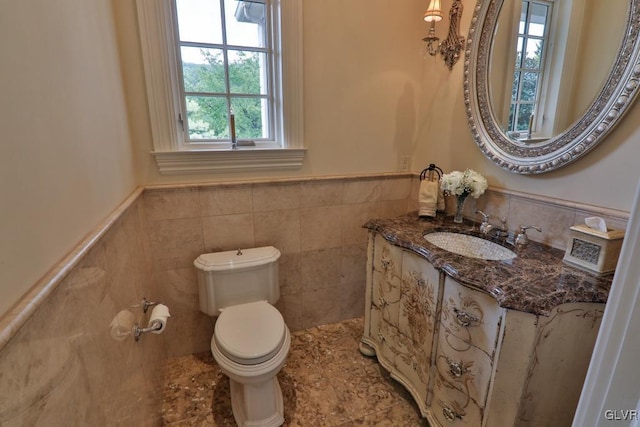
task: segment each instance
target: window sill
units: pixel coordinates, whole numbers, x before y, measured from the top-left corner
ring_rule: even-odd
[[[302,166],[306,149],[302,148],[269,149],[237,148],[239,149],[178,151],[161,152],[157,151],[152,152],[155,158],[160,173],[164,175],[211,173],[216,172],[228,172],[260,170],[296,169]]]

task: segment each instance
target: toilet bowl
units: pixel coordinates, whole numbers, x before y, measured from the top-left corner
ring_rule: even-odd
[[[280,252],[271,246],[200,255],[193,263],[197,269],[200,305],[201,310],[210,316],[217,317],[211,342],[212,355],[222,372],[229,377],[232,409],[237,425],[244,427],[274,427],[284,424],[284,407],[282,393],[277,377],[286,360],[290,345],[290,333],[281,314],[273,305],[279,299],[278,263]]]
[[[211,351],[222,372],[229,377],[232,407],[235,420],[239,426],[281,426],[284,422],[282,393],[276,376],[285,363],[290,345],[290,333],[277,309],[264,301],[231,306],[223,310],[216,323],[214,335],[211,341]]]

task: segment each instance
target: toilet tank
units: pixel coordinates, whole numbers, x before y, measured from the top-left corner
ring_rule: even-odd
[[[272,246],[203,254],[193,262],[196,268],[199,293],[200,310],[211,316],[216,316],[220,315],[220,310],[228,306],[257,301],[265,300],[274,305],[279,298],[278,261],[281,252]]]

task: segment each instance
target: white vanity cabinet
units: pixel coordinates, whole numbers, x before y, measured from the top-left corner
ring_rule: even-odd
[[[441,425],[462,425],[477,426],[481,425],[482,417],[486,403],[493,372],[495,356],[502,337],[504,310],[487,294],[462,286],[449,277],[445,277],[438,331],[438,343],[435,354],[435,378],[432,404],[427,416],[434,425],[433,418]]]
[[[586,303],[562,304],[553,309],[548,317],[504,308],[488,293],[462,285],[436,269],[424,258],[387,242],[381,235],[370,231],[368,253],[365,328],[360,347],[363,354],[376,355],[381,365],[412,394],[422,413],[432,426],[450,426],[505,427],[510,426],[552,427],[570,426],[577,404],[604,308],[604,304]]]
[[[428,388],[432,367],[432,353],[438,300],[440,285],[440,276],[437,270],[423,259],[414,254],[389,244],[380,236],[370,235],[365,320],[365,333],[362,340],[361,350],[364,354],[377,355],[379,362],[390,372],[392,376],[406,387],[411,393],[423,412],[427,409]]]

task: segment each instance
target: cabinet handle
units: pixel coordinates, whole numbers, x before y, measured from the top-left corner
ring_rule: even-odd
[[[455,421],[456,418],[462,419],[462,416],[447,406],[445,405],[442,410],[443,414],[443,415],[447,421],[451,422]]]
[[[460,310],[456,307],[454,307],[453,310],[455,314],[456,321],[462,326],[466,327],[471,325],[471,323],[479,323],[479,321],[478,317],[464,311]]]
[[[451,361],[450,360],[449,365],[449,371],[453,377],[460,378],[466,371],[467,370],[463,367],[462,363],[458,363]]]

